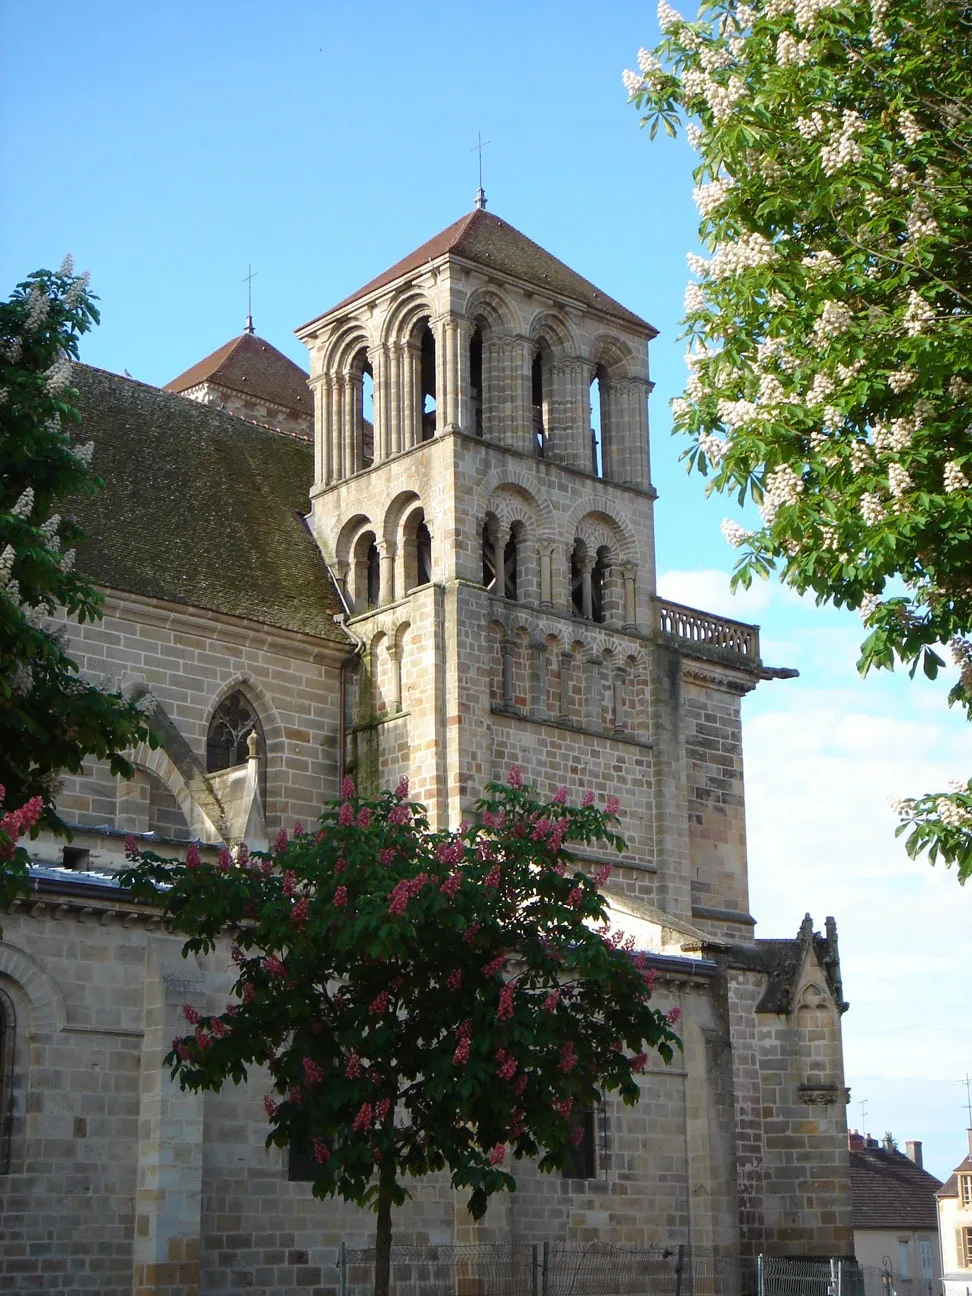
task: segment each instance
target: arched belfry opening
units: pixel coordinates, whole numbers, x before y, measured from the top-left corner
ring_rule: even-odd
[[[362,347],[356,354],[352,362],[350,391],[351,405],[349,412],[350,435],[351,443],[348,456],[347,471],[351,473],[371,466],[374,461],[374,382],[372,366],[366,349]]]
[[[503,595],[508,599],[517,600],[519,588],[519,570],[523,527],[521,522],[514,522],[511,527],[509,536],[504,547],[503,556]]]
[[[435,337],[427,322],[421,334],[420,346],[421,356],[421,430],[420,439],[425,442],[435,436],[437,426],[436,353]]]
[[[531,403],[533,426],[532,431],[535,454],[541,458],[546,456],[548,428],[547,423],[546,392],[547,369],[540,345],[534,352],[531,369]]]
[[[605,445],[604,436],[606,428],[606,385],[607,375],[602,365],[598,365],[595,369],[590,388],[591,440],[591,471],[597,477],[603,479],[605,475]]]
[[[432,579],[432,536],[426,523],[424,510],[419,506],[406,518],[403,526],[404,568],[404,585],[406,593],[415,588],[429,583]]]
[[[477,325],[472,334],[469,346],[469,367],[472,417],[474,434],[481,438],[484,434],[484,420],[483,416],[484,398],[483,373],[483,337],[481,329]]]

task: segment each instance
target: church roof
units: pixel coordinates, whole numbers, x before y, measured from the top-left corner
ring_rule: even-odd
[[[942,1186],[940,1181],[897,1150],[866,1147],[849,1151],[853,1227],[857,1229],[936,1229],[938,1224],[936,1200],[936,1191]]]
[[[484,268],[536,286],[553,295],[572,299],[654,335],[658,330],[630,311],[495,214],[477,208],[464,216],[335,306],[300,329],[298,333],[328,315],[423,267],[430,262],[449,253]]]
[[[78,566],[101,586],[245,618],[332,641],[347,642],[345,633],[332,618],[343,609],[318,548],[304,521],[313,474],[313,448],[305,441],[105,371],[76,364],[73,381],[80,394],[83,440],[94,440],[94,468],[106,485],[93,496],[75,502],[74,509],[88,537],[78,547]]]
[[[245,331],[166,384],[164,390],[175,393],[184,392],[206,381],[311,417],[313,409],[307,373],[272,345],[255,335]]]

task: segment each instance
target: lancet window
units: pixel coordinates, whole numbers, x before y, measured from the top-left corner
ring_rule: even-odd
[[[469,367],[473,428],[474,434],[479,437],[484,436],[484,425],[483,338],[481,329],[476,327],[471,336],[469,348]]]
[[[534,446],[536,455],[541,458],[545,457],[547,445],[547,420],[545,378],[545,363],[539,346],[533,357],[531,372],[531,399]]]
[[[207,733],[207,771],[214,772],[244,763],[248,758],[248,738],[251,732],[257,735],[257,755],[265,759],[265,739],[258,716],[241,690],[235,690],[219,704],[212,716]]]
[[[435,435],[437,426],[436,355],[435,337],[427,323],[421,335],[421,424],[420,440],[427,441]]]

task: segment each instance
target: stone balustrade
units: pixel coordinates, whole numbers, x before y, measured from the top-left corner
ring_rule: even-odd
[[[759,628],[754,626],[665,600],[655,598],[656,625],[659,635],[672,641],[684,651],[701,650],[721,658],[732,657],[740,658],[751,667],[758,667],[760,663]]]

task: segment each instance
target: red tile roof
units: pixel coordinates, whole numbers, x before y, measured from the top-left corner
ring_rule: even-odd
[[[857,1229],[904,1228],[921,1229],[936,1229],[938,1221],[935,1195],[941,1184],[937,1178],[920,1168],[906,1156],[897,1151],[867,1147],[849,1152],[853,1226]]]
[[[312,324],[447,254],[452,254],[477,265],[539,287],[555,296],[567,297],[649,332],[652,337],[657,331],[651,325],[610,297],[506,222],[483,209],[474,209],[322,315],[302,326],[298,333]]]
[[[311,417],[313,408],[307,373],[277,349],[254,334],[245,333],[230,341],[165,385],[164,390],[178,394],[206,381]]]

